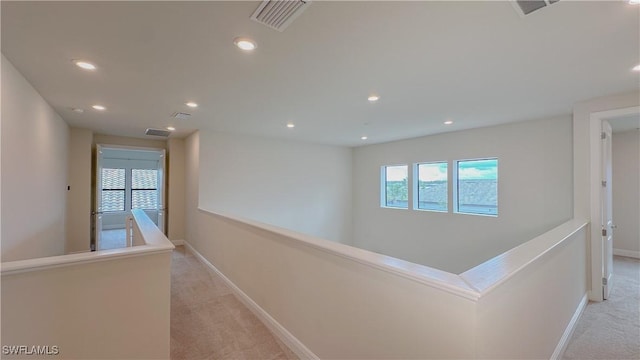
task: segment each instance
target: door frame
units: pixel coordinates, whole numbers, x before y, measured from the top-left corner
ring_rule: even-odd
[[[95,144],[95,156],[92,160],[92,171],[96,181],[92,185],[92,221],[92,231],[90,248],[94,251],[99,250],[99,233],[102,229],[98,218],[100,216],[98,196],[98,189],[101,175],[99,174],[100,158],[102,149],[121,149],[159,152],[162,164],[162,173],[158,174],[159,180],[162,184],[162,190],[159,194],[158,203],[158,226],[162,233],[166,234],[166,213],[167,175],[167,150],[164,148],[148,147],[121,145],[101,143]]]
[[[607,121],[613,118],[640,113],[640,106],[635,106],[590,113],[590,228],[590,241],[589,246],[591,258],[590,269],[589,299],[593,301],[603,301],[603,288],[602,279],[604,274],[605,256],[609,256],[608,261],[613,261],[613,254],[606,254],[603,250],[603,245],[601,223],[601,218],[602,208],[601,204],[602,198],[601,184],[602,178],[602,143],[601,139],[602,125],[603,121]]]

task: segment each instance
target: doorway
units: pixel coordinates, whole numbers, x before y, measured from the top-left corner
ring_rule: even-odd
[[[640,123],[640,107],[626,108],[594,113],[591,114],[591,251],[591,300],[600,301],[608,298],[611,287],[615,281],[613,277],[613,260],[616,232],[618,228],[613,210],[615,207],[613,193],[615,184],[612,180],[614,172],[612,150],[613,133],[618,132],[623,123],[636,121]],[[640,202],[636,191],[635,199],[629,198],[629,201]],[[638,162],[637,156],[634,162]]]
[[[96,152],[95,193],[94,230],[94,241],[91,249],[98,250],[107,250],[131,246],[130,239],[127,235],[127,223],[133,209],[142,209],[157,226],[164,232],[164,189],[165,149],[157,149],[135,148],[104,145],[97,145]]]

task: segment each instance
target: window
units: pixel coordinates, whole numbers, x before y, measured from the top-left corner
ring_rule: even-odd
[[[414,207],[420,210],[441,211],[448,212],[448,164],[445,162],[435,162],[433,163],[422,163],[415,166],[414,174],[416,180],[413,184],[417,184],[417,196]]]
[[[455,211],[459,213],[490,215],[498,215],[497,189],[498,183],[498,159],[481,159],[479,160],[471,160],[457,161],[457,186],[454,192],[456,208]]]
[[[131,169],[132,178],[131,176],[132,183],[131,190],[132,195],[131,200],[131,209],[157,209],[158,193],[157,189],[158,179],[158,171],[155,169]]]
[[[398,208],[408,209],[408,165],[398,165],[396,166],[382,166],[382,182],[383,186],[382,191],[382,199],[381,204],[383,207]]]
[[[102,168],[102,211],[106,212],[121,211],[125,211],[125,169]]]

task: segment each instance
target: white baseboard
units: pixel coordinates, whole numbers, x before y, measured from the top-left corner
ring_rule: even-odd
[[[171,240],[171,242],[172,242],[174,246],[180,246],[185,245],[185,240],[179,239],[177,240]]]
[[[640,251],[626,250],[622,249],[618,249],[614,248],[613,250],[613,254],[615,255],[629,257],[636,258],[640,259]]]
[[[182,242],[188,250],[192,253],[204,264],[224,280],[243,304],[250,310],[287,346],[301,359],[321,359],[316,355],[264,310],[230,280],[187,242],[183,240]]]
[[[562,359],[563,355],[574,332],[578,321],[584,310],[588,302],[588,296],[586,292],[582,298],[575,311],[561,338],[554,351],[550,358],[551,360]]]

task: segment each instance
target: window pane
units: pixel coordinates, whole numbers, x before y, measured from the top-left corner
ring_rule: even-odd
[[[158,170],[154,169],[132,169],[132,209],[157,209],[158,194],[157,192]]]
[[[157,190],[132,190],[132,209],[157,209]]]
[[[106,212],[117,211],[125,211],[125,190],[102,190],[102,211]]]
[[[116,190],[125,190],[125,169],[121,169],[103,168],[102,171],[102,189]]]
[[[423,210],[448,211],[448,203],[447,162],[439,162],[437,163],[430,163],[418,164],[416,176],[418,180],[418,201],[417,208]]]
[[[108,212],[113,211],[125,211],[125,169],[102,168],[102,211]]]
[[[457,211],[461,213],[497,215],[498,211],[497,191],[498,183],[498,159],[484,159],[480,160],[458,161],[458,168]]]
[[[385,167],[385,172],[384,176],[385,184],[385,206],[399,208],[408,208],[408,165],[402,165],[400,166],[389,166]]]
[[[132,169],[132,189],[157,189],[157,177],[158,171],[155,169]]]

